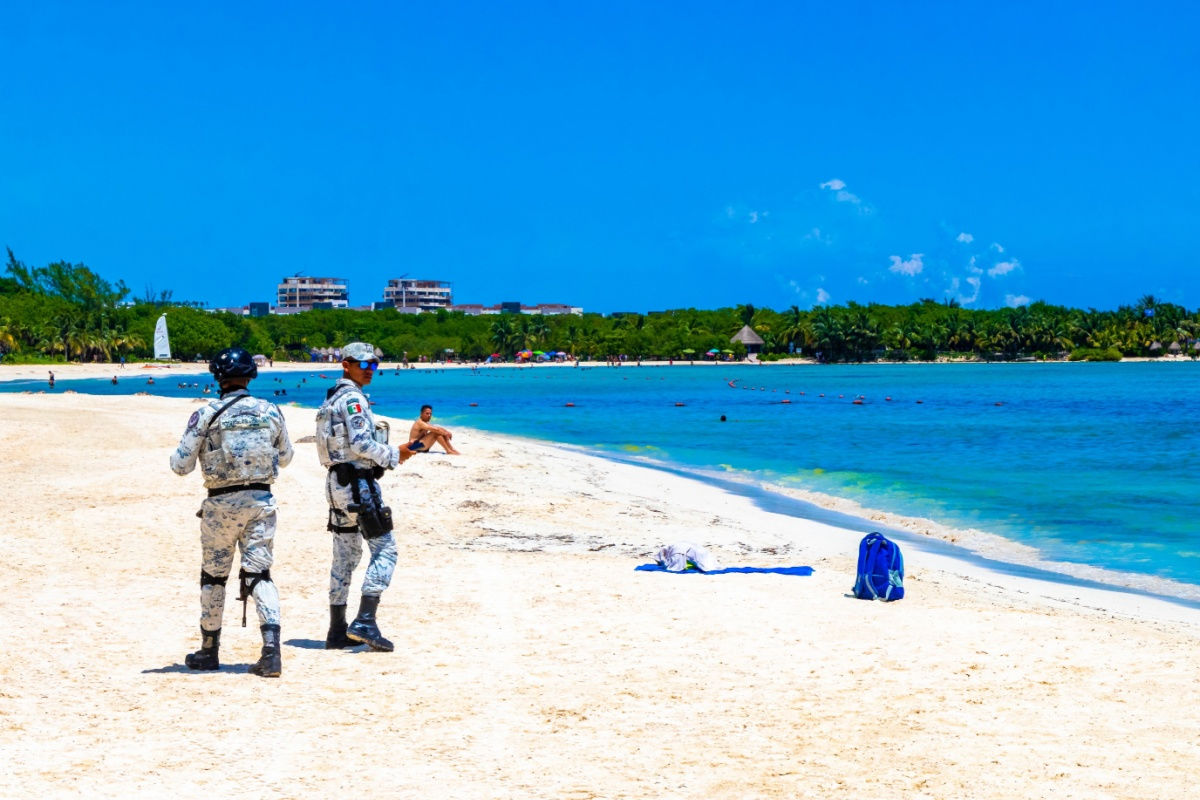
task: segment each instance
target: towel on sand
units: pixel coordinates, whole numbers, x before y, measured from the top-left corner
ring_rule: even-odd
[[[708,572],[720,569],[720,565],[715,558],[704,548],[689,542],[680,542],[667,545],[658,550],[655,556],[656,562],[662,565],[666,570],[674,572],[683,572],[688,568],[689,562],[702,572]]]

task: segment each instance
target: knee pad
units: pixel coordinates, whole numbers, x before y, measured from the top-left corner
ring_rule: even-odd
[[[201,587],[210,586],[220,586],[224,587],[226,584],[228,576],[218,577],[211,575],[202,569],[201,573],[200,582]]]

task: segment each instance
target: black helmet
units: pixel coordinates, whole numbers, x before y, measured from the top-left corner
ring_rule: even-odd
[[[249,353],[242,348],[232,347],[222,351],[209,363],[209,370],[219,382],[229,378],[237,378],[242,377],[255,378],[258,372],[256,363]]]

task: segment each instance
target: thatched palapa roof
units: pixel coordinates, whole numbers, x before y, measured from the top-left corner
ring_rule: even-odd
[[[731,338],[730,342],[741,342],[747,346],[754,345],[762,345],[764,341],[749,325],[745,325]]]

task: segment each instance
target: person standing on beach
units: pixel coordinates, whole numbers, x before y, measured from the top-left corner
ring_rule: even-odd
[[[327,528],[332,535],[332,562],[330,578],[330,623],[325,649],[340,649],[364,643],[375,651],[392,652],[394,644],[382,635],[375,617],[382,593],[390,584],[397,558],[390,509],[383,505],[378,480],[386,469],[394,468],[414,454],[407,448],[397,448],[387,443],[386,427],[377,425],[363,390],[371,382],[380,362],[372,345],[355,341],[342,348],[342,376],[329,391],[316,419],[316,443],[320,463],[327,468],[326,493],[330,511]],[[362,540],[366,541],[371,556],[363,579],[358,615],[350,624],[345,621],[353,571],[362,557]]]
[[[188,475],[200,461],[208,496],[200,509],[202,554],[201,587],[201,649],[185,658],[186,667],[196,670],[218,670],[218,653],[223,618],[226,583],[232,567],[235,547],[242,553],[239,580],[245,626],[245,602],[254,597],[263,643],[260,659],[248,671],[262,677],[278,677],[281,673],[279,596],[270,574],[276,521],[276,505],[270,488],[280,468],[291,462],[293,451],[282,414],[273,403],[250,396],[246,385],[257,376],[257,367],[248,353],[240,348],[228,348],[217,355],[208,366],[220,386],[220,397],[192,414],[179,445],[169,461],[174,473]]]

